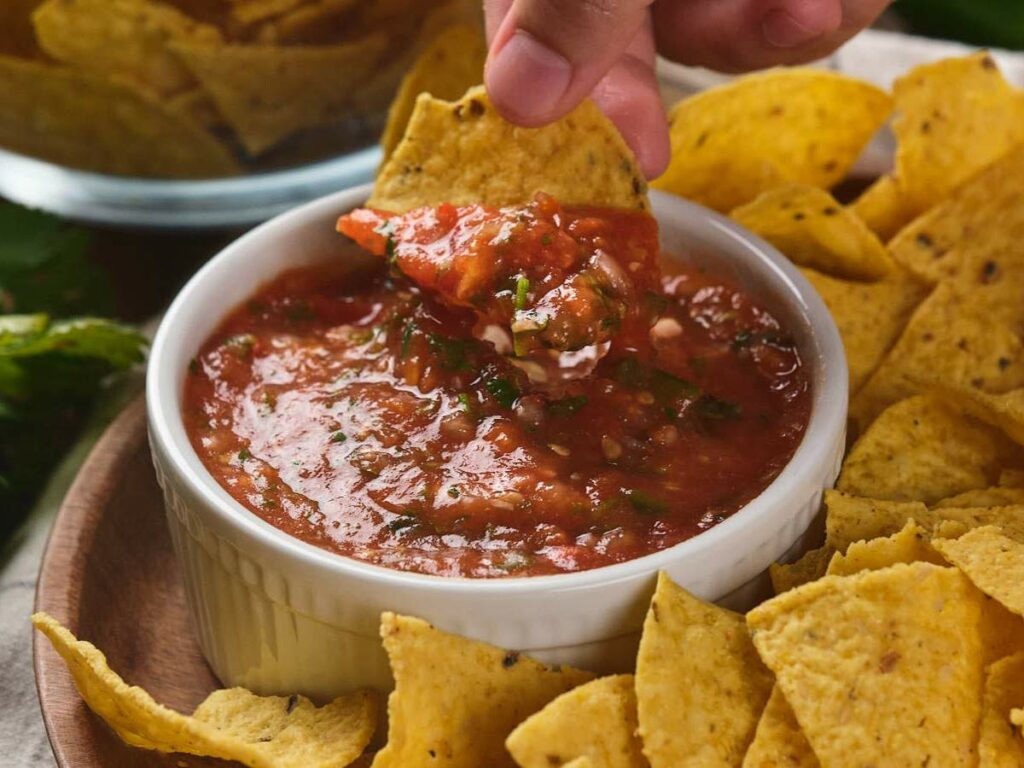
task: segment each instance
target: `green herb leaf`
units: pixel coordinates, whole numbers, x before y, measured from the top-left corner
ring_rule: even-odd
[[[696,402],[696,411],[699,416],[705,419],[718,421],[731,420],[737,420],[742,414],[742,409],[739,404],[726,401],[710,395],[705,395]]]
[[[501,406],[507,409],[511,409],[520,395],[518,388],[512,382],[505,378],[501,377],[489,379],[484,383],[487,390]]]
[[[516,311],[520,311],[526,308],[528,297],[528,292],[530,288],[530,281],[525,277],[521,276],[517,279],[515,292],[514,307]]]
[[[665,502],[651,495],[639,490],[633,490],[626,492],[626,499],[634,510],[641,514],[662,514],[668,511],[668,504]]]
[[[568,416],[574,414],[587,404],[588,398],[584,395],[568,396],[558,400],[552,401],[547,404],[547,410],[554,415],[563,416]]]

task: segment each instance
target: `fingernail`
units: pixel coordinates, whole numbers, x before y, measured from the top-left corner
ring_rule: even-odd
[[[811,41],[820,36],[821,32],[802,25],[794,16],[784,9],[773,9],[766,14],[762,22],[762,28],[763,36],[770,45],[780,48],[795,48]]]
[[[570,83],[572,72],[569,61],[522,30],[516,32],[490,62],[487,69],[487,80],[488,90],[493,99],[513,116],[528,121],[544,120],[555,112]]]

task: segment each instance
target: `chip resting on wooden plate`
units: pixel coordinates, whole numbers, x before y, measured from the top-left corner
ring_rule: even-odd
[[[681,101],[669,111],[672,158],[666,172],[654,182],[653,186],[725,212],[752,200],[761,193],[789,182],[828,188],[841,180],[892,110],[889,94],[867,83],[827,71],[797,68],[783,69],[747,76]]]
[[[177,178],[217,177],[238,174],[239,166],[227,148],[194,121],[124,85],[52,65],[0,56],[0,147],[77,168],[115,174]]]
[[[636,676],[639,728],[644,753],[653,768],[668,768],[681,765],[738,765],[752,739],[772,686],[771,676],[759,659],[748,636],[743,616],[697,599],[673,582],[662,572],[644,624],[637,661]]]
[[[506,741],[507,748],[520,768],[549,768],[553,765],[565,765],[582,758],[595,768],[645,768],[646,764],[637,735],[637,708],[633,675],[624,674],[601,678],[585,684],[563,694],[518,726]]]
[[[752,201],[732,211],[730,217],[774,245],[794,263],[838,278],[866,281],[879,280],[893,273],[897,265],[875,234],[854,214],[841,205],[826,190],[804,185],[786,185],[764,193]]]
[[[915,765],[972,766],[976,764],[976,735],[980,717],[980,696],[983,668],[980,594],[958,570],[918,562],[845,577],[831,576],[780,595],[750,611],[747,618],[757,650],[774,675],[817,757],[830,768],[861,768],[867,765]]]
[[[487,51],[482,31],[476,26],[464,24],[450,27],[434,38],[419,56],[404,77],[391,105],[381,142],[385,163],[393,152],[404,134],[419,94],[428,93],[438,99],[455,100],[483,79],[483,67]]]
[[[1024,139],[1024,92],[1007,83],[989,53],[981,52],[966,57],[946,59],[916,67],[895,81],[893,88],[896,111],[893,127],[897,142],[895,175],[912,212],[920,214],[942,199],[965,181]]]
[[[629,148],[611,122],[588,100],[557,122],[540,128],[521,128],[505,121],[491,104],[482,86],[471,90],[456,102],[444,101],[422,93],[418,98],[404,136],[380,171],[368,206],[392,212],[404,212],[414,208],[444,203],[463,204],[480,203],[497,206],[527,202],[543,191],[566,205],[591,205],[635,209],[647,209],[646,183]]]
[[[514,764],[503,743],[516,726],[560,695],[594,678],[590,673],[567,667],[551,668],[521,654],[440,631],[421,619],[386,613],[382,616],[381,632],[397,687],[388,699],[389,728],[387,745],[375,757],[373,768],[398,768],[430,764],[432,759],[449,768],[513,768]]]
[[[216,691],[200,704],[193,716],[182,715],[155,702],[144,689],[127,685],[108,665],[103,654],[90,643],[78,640],[48,614],[38,613],[32,617],[33,625],[42,632],[65,662],[83,699],[127,744],[145,749],[212,757],[240,762],[251,768],[345,768],[360,756],[376,730],[377,704],[371,693],[362,691],[343,696],[318,709],[305,697],[258,696],[240,688]]]

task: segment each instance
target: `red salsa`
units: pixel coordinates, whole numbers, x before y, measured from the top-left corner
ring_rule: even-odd
[[[809,416],[809,385],[795,346],[774,318],[731,281],[696,268],[659,274],[655,222],[644,212],[562,208],[546,197],[509,210],[445,206],[398,216],[362,210],[343,218],[340,228],[381,259],[375,267],[355,272],[341,264],[287,271],[230,314],[193,360],[185,387],[186,430],[206,467],[233,496],[262,518],[295,537],[349,557],[392,568],[448,576],[493,577],[579,571],[628,560],[674,545],[722,521],[762,491],[786,465],[801,439]]]

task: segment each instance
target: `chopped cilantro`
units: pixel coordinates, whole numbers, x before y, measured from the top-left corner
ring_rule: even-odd
[[[345,442],[348,438],[346,434],[341,431],[337,431],[330,437],[330,442],[335,443],[340,443]]]
[[[461,496],[461,491],[457,485],[451,485],[447,490],[447,495],[455,500]]]
[[[742,409],[739,404],[726,401],[710,395],[705,395],[697,401],[696,408],[698,415],[706,419],[719,421],[730,420],[734,420],[740,417],[742,413]]]
[[[667,511],[668,505],[663,501],[644,492],[637,490],[631,490],[626,493],[626,498],[632,508],[637,512],[641,514],[662,514]]]
[[[681,399],[691,399],[700,396],[700,388],[688,381],[656,368],[644,364],[634,358],[630,357],[621,360],[616,366],[615,376],[619,383],[632,389],[649,389],[659,403],[664,405],[673,403]]]
[[[252,455],[250,451],[246,446],[238,452],[237,456],[239,460],[243,462],[252,458]]]
[[[508,409],[512,408],[520,394],[516,386],[506,378],[500,377],[489,379],[484,383],[487,390],[501,406]]]
[[[432,333],[429,337],[429,342],[431,350],[440,357],[442,366],[446,371],[466,371],[471,369],[467,357],[469,341],[451,338]]]
[[[399,356],[399,359],[404,359],[408,354],[414,332],[416,331],[416,323],[410,318],[406,323],[402,333]]]
[[[554,415],[567,416],[574,414],[587,404],[588,398],[584,395],[569,396],[547,403],[547,410]]]
[[[419,520],[415,517],[410,515],[402,515],[388,522],[386,526],[388,530],[394,533],[407,528],[413,527],[419,524]]]

